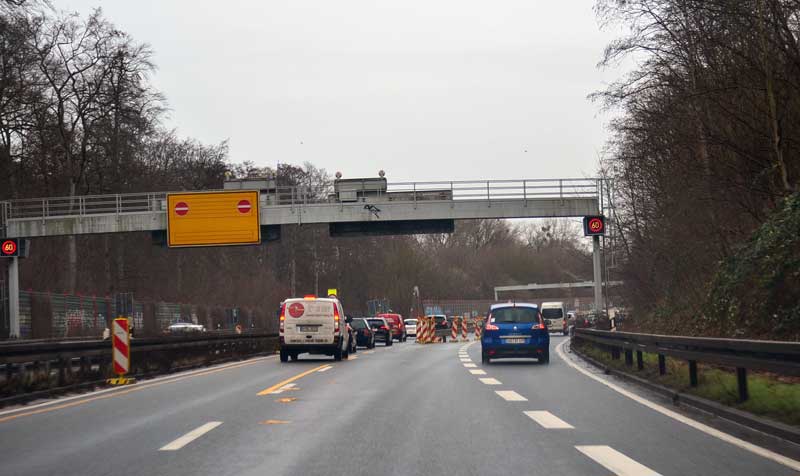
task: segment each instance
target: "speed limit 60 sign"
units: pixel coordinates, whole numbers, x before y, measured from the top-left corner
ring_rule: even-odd
[[[601,236],[605,234],[605,220],[604,216],[588,216],[583,219],[584,236]]]
[[[0,258],[27,257],[29,240],[17,238],[0,238]]]

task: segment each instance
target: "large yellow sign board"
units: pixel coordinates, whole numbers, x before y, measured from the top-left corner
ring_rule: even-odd
[[[185,247],[256,244],[260,243],[259,191],[221,191],[219,192],[183,193],[172,193],[167,195],[167,208],[168,220],[167,225],[168,247]]]

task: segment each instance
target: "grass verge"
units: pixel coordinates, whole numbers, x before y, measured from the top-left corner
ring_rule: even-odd
[[[800,384],[769,374],[748,372],[749,399],[745,402],[738,402],[737,380],[734,370],[698,364],[698,387],[690,387],[688,366],[686,362],[666,357],[667,371],[666,375],[659,375],[657,354],[643,353],[644,370],[637,370],[635,364],[629,368],[625,363],[624,355],[618,360],[613,360],[609,352],[586,342],[580,343],[573,341],[573,345],[580,351],[611,368],[629,373],[669,388],[711,400],[752,414],[766,417],[789,425],[800,426]]]

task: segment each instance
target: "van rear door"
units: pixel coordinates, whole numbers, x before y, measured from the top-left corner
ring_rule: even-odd
[[[328,300],[315,300],[302,299],[298,300],[286,300],[284,337],[287,344],[334,344],[334,311],[335,303]]]

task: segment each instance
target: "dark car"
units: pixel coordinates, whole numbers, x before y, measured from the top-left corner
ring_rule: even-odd
[[[354,318],[350,324],[355,333],[356,343],[359,346],[365,347],[370,349],[375,347],[375,333],[366,320],[362,318]]]
[[[549,363],[549,332],[537,305],[524,303],[493,304],[487,317],[481,340],[482,363],[488,364],[491,359],[504,358],[515,358],[522,357],[537,358],[539,362],[544,364]]]
[[[373,330],[375,334],[375,340],[378,341],[384,342],[385,346],[391,346],[393,342],[392,332],[390,326],[386,320],[382,318],[366,318],[369,325]]]

